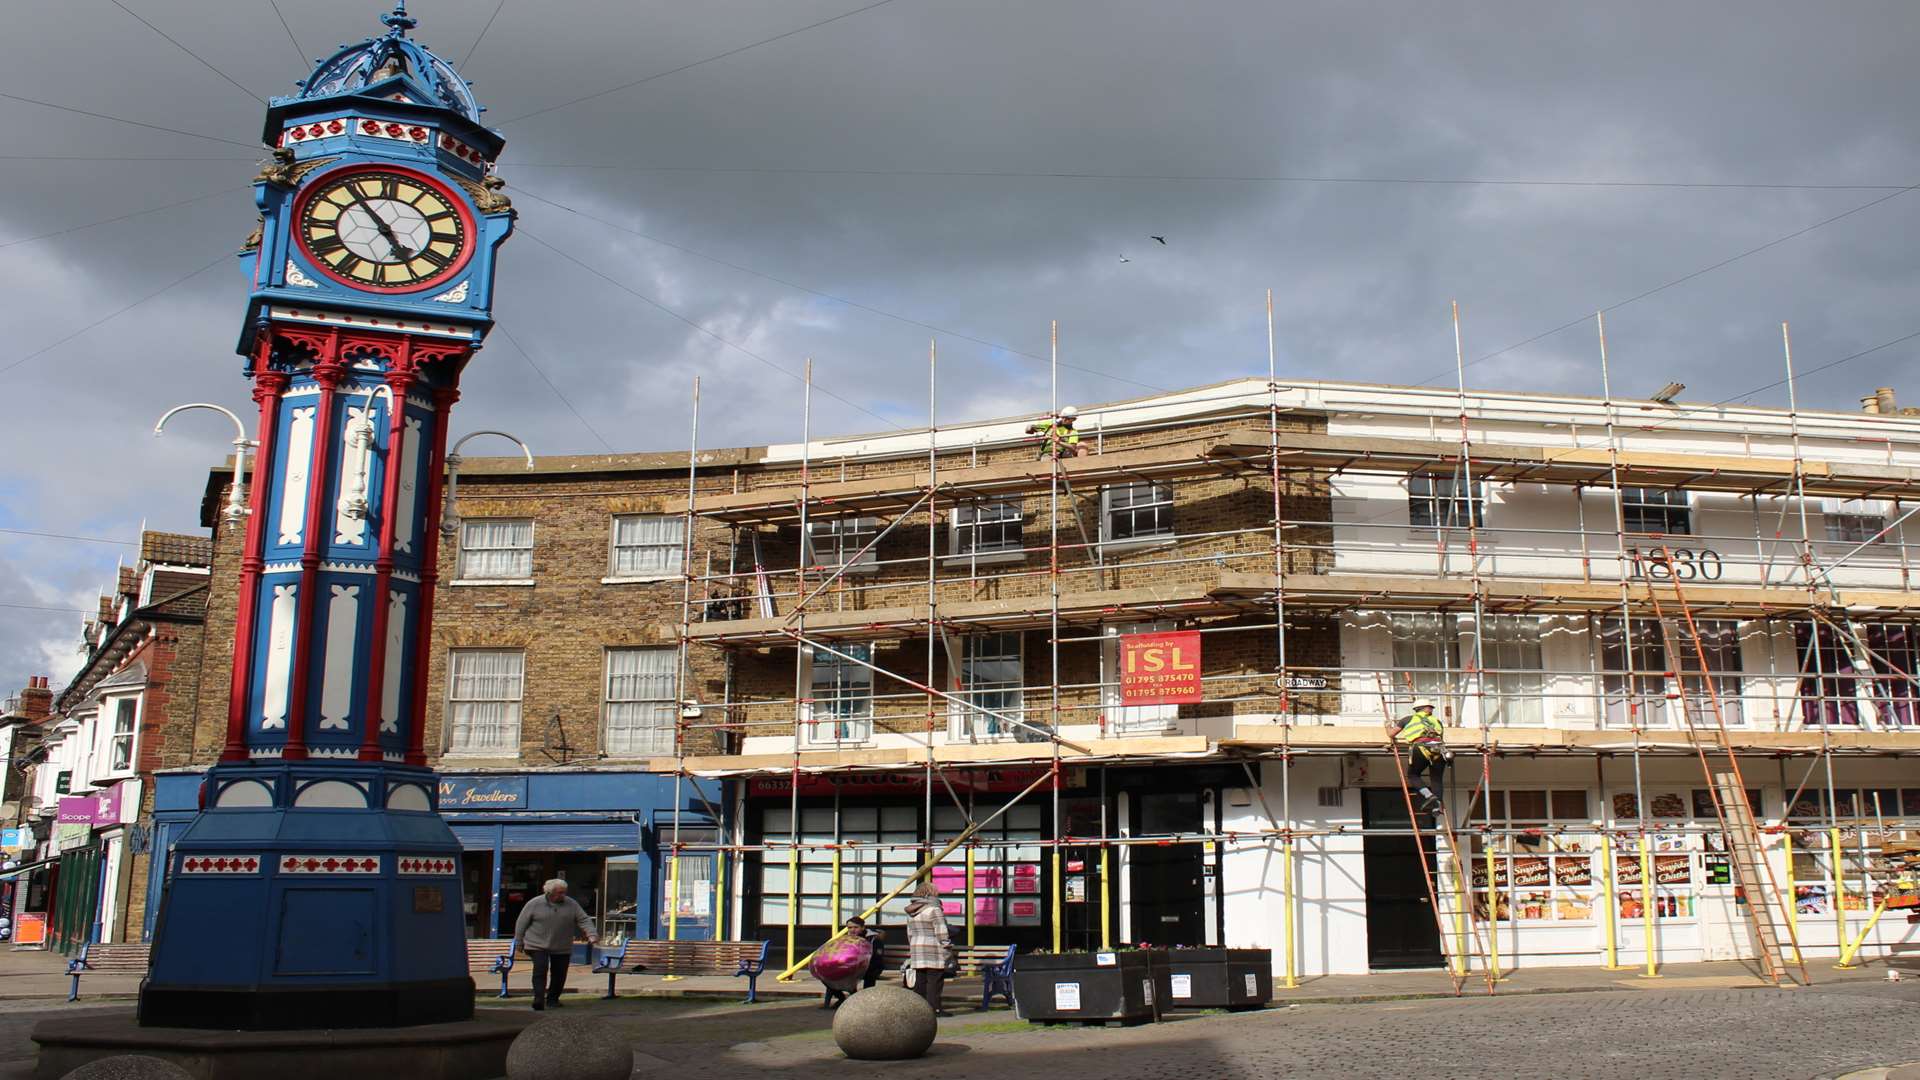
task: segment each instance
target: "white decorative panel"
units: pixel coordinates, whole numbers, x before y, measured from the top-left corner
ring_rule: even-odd
[[[286,728],[295,627],[297,587],[292,585],[274,585],[268,625],[268,647],[263,685],[263,715],[261,725],[262,730]]]
[[[404,422],[405,432],[402,439],[399,469],[399,484],[394,525],[395,544],[398,551],[411,552],[415,525],[416,491],[422,424],[418,419],[408,418]]]
[[[389,596],[389,607],[382,681],[383,693],[380,731],[384,733],[398,733],[397,721],[400,714],[399,698],[405,636],[406,595],[392,592]]]
[[[280,512],[278,544],[301,543],[306,506],[313,449],[314,425],[317,407],[293,408],[289,427],[285,474]]]
[[[369,491],[372,455],[372,426],[376,409],[371,404],[361,407],[348,406],[341,460],[334,528],[336,544],[361,544],[365,542],[369,515]]]
[[[359,586],[333,585],[327,618],[328,628],[324,662],[320,730],[343,730],[347,728],[352,707],[354,666],[353,660],[356,633]]]

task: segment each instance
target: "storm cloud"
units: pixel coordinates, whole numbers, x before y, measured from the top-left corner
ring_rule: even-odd
[[[1452,384],[1451,300],[1460,301],[1471,385],[1598,394],[1592,312],[1606,307],[1616,391],[1635,396],[1677,379],[1692,399],[1785,403],[1781,379],[1780,323],[1792,322],[1803,405],[1844,409],[1877,384],[1910,390],[1920,266],[1912,56],[1920,14],[1911,4],[1655,3],[1605,5],[914,0],[716,0],[691,6],[576,0],[418,0],[419,38],[460,65],[509,143],[500,166],[522,218],[502,257],[497,333],[468,371],[457,429],[507,428],[542,453],[684,447],[692,378],[703,378],[702,443],[720,445],[797,439],[801,364],[815,359],[817,435],[926,422],[928,339],[937,339],[942,420],[1031,411],[1049,400],[1048,322],[1060,321],[1061,401],[1094,402],[1266,370],[1265,291],[1273,288],[1282,376]],[[0,431],[0,528],[132,541],[140,525],[193,531],[207,466],[221,459],[231,434],[205,415],[153,440],[152,421],[175,402],[247,403],[234,346],[246,283],[234,250],[254,222],[248,191],[264,96],[288,91],[314,57],[379,30],[372,1],[78,0],[10,9],[0,96],[0,387],[9,408]],[[79,617],[91,598],[130,547],[0,533],[0,609],[0,691],[71,662]]]

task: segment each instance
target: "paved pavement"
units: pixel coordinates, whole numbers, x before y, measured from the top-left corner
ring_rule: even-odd
[[[1428,973],[1322,978],[1291,993],[1303,1003],[1240,1015],[1185,1015],[1166,1023],[1130,1028],[1032,1028],[1003,1008],[980,1014],[951,999],[960,1014],[944,1021],[934,1051],[923,1061],[880,1065],[845,1061],[830,1040],[830,1014],[818,1009],[804,982],[789,987],[809,995],[748,1007],[738,1004],[739,980],[689,980],[665,985],[674,994],[711,981],[734,1000],[624,996],[616,1001],[569,995],[568,1014],[599,1018],[631,1038],[639,1080],[733,1080],[744,1075],[836,1078],[875,1069],[905,1080],[1009,1076],[1044,1071],[1048,1080],[1307,1076],[1436,1080],[1469,1076],[1658,1080],[1665,1077],[1910,1080],[1920,1059],[1920,976],[1889,984],[1881,967],[1848,976],[1814,964],[1815,987],[1781,991],[1762,987],[1737,964],[1672,966],[1660,981],[1592,969],[1551,969],[1513,977],[1495,996],[1428,997],[1451,989],[1443,975]],[[126,1008],[125,999],[72,1006],[17,994],[50,978],[64,990],[52,959],[0,953],[0,1014],[0,1080],[30,1075],[32,1021],[82,1008]],[[523,996],[504,1002],[483,995],[482,1007],[525,1009]],[[621,979],[624,992],[659,980]]]

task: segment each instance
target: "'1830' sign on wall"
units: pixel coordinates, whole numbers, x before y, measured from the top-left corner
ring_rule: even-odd
[[[442,776],[439,785],[439,810],[473,809],[524,809],[527,804],[527,778],[523,776],[499,777],[467,776]]]

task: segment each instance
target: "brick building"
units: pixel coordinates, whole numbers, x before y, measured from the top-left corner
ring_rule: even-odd
[[[801,954],[840,920],[881,900],[943,843],[981,825],[933,874],[965,939],[1059,949],[1132,941],[1272,947],[1279,975],[1425,965],[1539,964],[1711,958],[1890,947],[1920,931],[1872,914],[1889,893],[1876,844],[1892,829],[1920,826],[1913,582],[1902,501],[1920,493],[1920,421],[1897,413],[1839,414],[1251,379],[1084,409],[1080,457],[1037,461],[1031,416],[777,446],[676,453],[466,460],[439,565],[426,746],[445,776],[440,804],[464,842],[471,932],[497,933],[542,876],[566,876],[618,933],[767,937]],[[1445,792],[1452,832],[1411,826],[1382,724],[1423,697],[1437,705],[1458,756]],[[230,541],[217,538],[212,626],[230,619]],[[1159,691],[1133,665],[1169,659],[1188,670]],[[201,744],[224,725],[224,699],[200,700]]]
[[[29,879],[44,873],[48,941],[65,951],[89,940],[117,941],[142,939],[154,913],[148,899],[162,872],[152,861],[150,844],[156,772],[195,760],[194,712],[199,700],[212,553],[206,537],[149,531],[141,533],[137,562],[119,569],[112,593],[101,597],[98,613],[82,627],[82,666],[68,685],[54,694],[33,755],[33,806],[39,868],[28,871]]]

